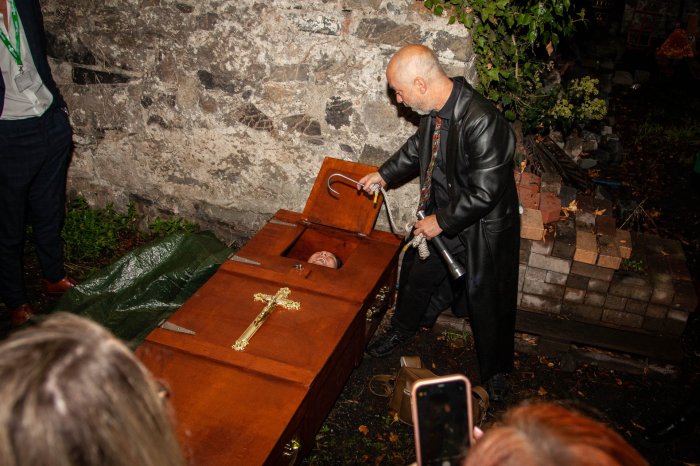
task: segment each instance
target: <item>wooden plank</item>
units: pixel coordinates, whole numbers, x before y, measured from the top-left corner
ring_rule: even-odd
[[[679,339],[660,336],[648,333],[627,331],[615,328],[579,322],[555,316],[517,309],[516,330],[523,332],[555,339],[617,351],[651,357],[658,360],[673,362],[680,362],[684,357],[684,353]]]

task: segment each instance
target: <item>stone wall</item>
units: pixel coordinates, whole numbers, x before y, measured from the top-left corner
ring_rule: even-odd
[[[69,195],[82,195],[92,204],[112,203],[119,209],[133,201],[148,217],[178,215],[213,230],[225,241],[244,239],[255,233],[278,209],[302,210],[324,156],[329,156],[374,165],[382,163],[416,128],[411,113],[397,107],[388,91],[384,70],[391,55],[405,43],[421,43],[434,48],[450,75],[463,75],[472,83],[475,77],[469,32],[461,25],[449,26],[445,17],[436,17],[415,0],[329,0],[256,2],[252,0],[106,0],[101,2],[78,0],[45,0],[43,6],[54,75],[70,107],[76,146],[69,174]],[[415,182],[389,195],[399,225],[412,220],[417,192]],[[380,228],[387,229],[386,215],[380,215]]]

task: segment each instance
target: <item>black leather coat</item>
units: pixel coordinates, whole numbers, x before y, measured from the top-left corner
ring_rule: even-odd
[[[449,200],[449,205],[436,213],[438,223],[445,233],[451,236],[458,235],[465,246],[466,284],[466,305],[469,311],[483,378],[487,378],[495,372],[508,372],[512,366],[513,338],[517,293],[520,223],[517,192],[513,176],[515,139],[510,125],[496,108],[461,78],[454,78],[462,82],[462,86],[451,118],[446,149],[446,172]],[[431,155],[432,117],[426,116],[421,119],[418,130],[378,171],[390,187],[420,174],[422,184]],[[453,309],[456,314],[465,315],[466,309]]]

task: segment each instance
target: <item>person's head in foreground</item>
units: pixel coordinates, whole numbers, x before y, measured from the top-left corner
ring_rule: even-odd
[[[556,404],[548,403],[535,403],[518,406],[507,412],[502,422],[487,430],[481,439],[477,440],[467,456],[463,466],[635,466],[648,466],[647,461],[618,434],[601,423]]]
[[[59,466],[88,466],[185,465],[184,461],[165,409],[162,389],[128,348],[105,329],[86,319],[68,313],[56,313],[35,326],[19,331],[0,344],[0,463],[4,466],[46,465]]]
[[[336,269],[340,267],[341,264],[339,259],[333,253],[326,251],[317,251],[310,256],[307,262],[310,263]]]

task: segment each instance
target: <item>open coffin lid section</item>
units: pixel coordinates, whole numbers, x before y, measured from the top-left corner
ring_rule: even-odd
[[[334,177],[331,181],[331,187],[340,194],[333,194],[328,188],[328,178],[337,172],[356,181],[372,171],[376,171],[378,167],[338,159],[326,156],[303,211],[303,219],[311,223],[328,226],[364,235],[368,235],[373,228],[380,210],[383,199],[380,193],[375,205],[373,198],[362,191],[358,191],[356,185],[350,181],[339,177]]]

